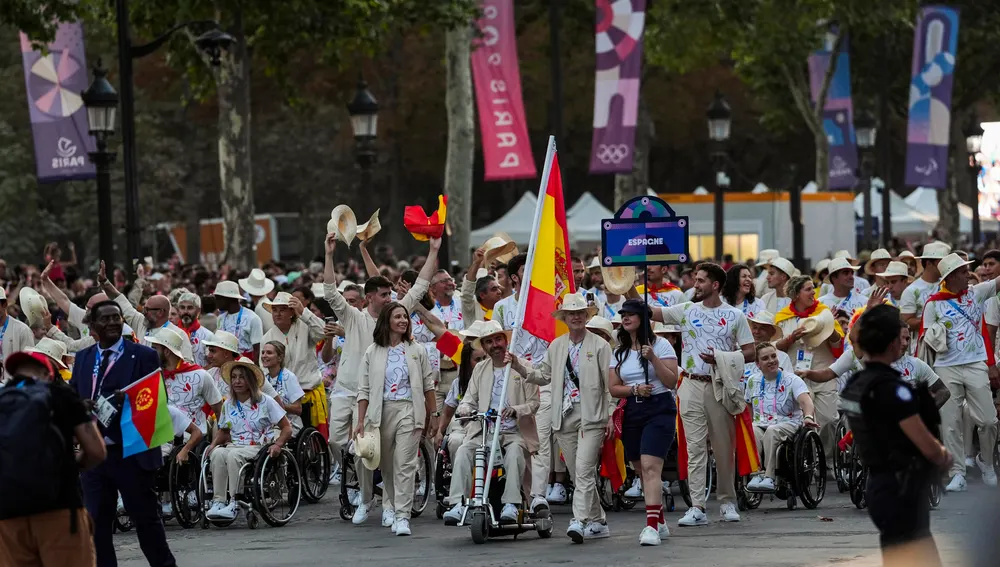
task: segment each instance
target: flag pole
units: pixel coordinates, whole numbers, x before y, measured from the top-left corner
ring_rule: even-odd
[[[526,309],[526,299],[530,286],[530,277],[532,273],[541,221],[552,164],[556,154],[556,144],[555,137],[550,135],[541,180],[527,256],[519,291],[517,298],[517,311],[511,337],[508,346],[508,352],[513,353],[513,346],[522,331],[522,326]],[[488,498],[496,452],[498,447],[502,419],[499,415],[494,428],[485,476],[483,495],[484,502],[489,503]],[[503,412],[507,404],[507,395],[511,365],[507,364],[504,369],[504,376],[499,413]]]

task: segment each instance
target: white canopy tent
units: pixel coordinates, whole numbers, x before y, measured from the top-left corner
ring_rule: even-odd
[[[514,241],[520,244],[529,244],[534,219],[537,200],[537,196],[531,192],[526,192],[509,211],[496,221],[484,227],[471,231],[470,236],[470,245],[477,247],[498,232],[503,232],[510,236]]]
[[[575,242],[601,242],[601,220],[615,217],[614,213],[608,209],[595,197],[589,192],[585,192],[567,212],[567,222],[570,239]]]
[[[921,213],[908,204],[895,192],[890,191],[890,198],[892,230],[894,234],[926,234],[934,228],[937,218]],[[878,219],[881,227],[885,224],[881,222],[882,216],[882,193],[874,190],[871,195],[872,199],[871,210],[872,216]],[[854,198],[854,209],[856,214],[863,219],[864,211],[864,196],[860,194]]]
[[[919,187],[904,199],[906,203],[918,212],[932,218],[936,224],[939,218],[939,213],[937,199],[937,190],[923,187]],[[972,208],[959,202],[959,232],[964,233],[971,233],[972,217]],[[996,232],[1000,226],[995,218],[981,217],[981,230],[988,232]]]

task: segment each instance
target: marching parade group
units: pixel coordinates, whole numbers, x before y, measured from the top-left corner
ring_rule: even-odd
[[[348,483],[347,455],[355,459],[352,524],[365,525],[380,504],[380,524],[399,536],[409,536],[420,443],[425,438],[447,451],[452,470],[445,525],[465,523],[483,427],[469,416],[494,409],[507,481],[502,490],[499,523],[516,523],[566,501],[572,483],[572,516],[565,533],[576,543],[610,536],[611,530],[597,490],[608,443],[619,442],[636,480],[620,492],[644,502],[647,522],[638,537],[642,546],[658,545],[671,533],[664,520],[662,474],[670,453],[688,482],[691,504],[677,525],[687,527],[709,524],[706,482],[715,467],[720,521],[739,522],[738,490],[772,493],[780,483],[778,449],[801,431],[817,431],[826,460],[838,451],[840,414],[851,414],[850,378],[880,355],[870,336],[889,327],[901,348],[887,364],[907,382],[928,388],[940,404],[941,439],[914,444],[938,469],[949,492],[967,490],[969,469],[978,469],[984,485],[997,486],[993,455],[997,434],[997,413],[990,388],[1000,386],[1000,372],[995,363],[1000,251],[988,251],[972,272],[967,255],[935,240],[916,253],[875,250],[863,263],[842,250],[804,274],[775,250],[765,250],[748,264],[701,262],[688,267],[606,268],[586,254],[572,257],[573,289],[551,315],[568,330],[549,343],[515,328],[527,255],[501,234],[479,247],[459,283],[436,263],[441,240],[432,238],[419,269],[378,266],[366,246],[377,231],[333,226],[325,241],[325,261],[293,275],[254,269],[243,277],[228,273],[204,296],[193,283],[163,290],[163,275],[147,265],[127,296],[101,265],[95,287],[72,298],[58,258],[9,297],[0,290],[0,354],[8,389],[32,380],[66,382],[87,409],[72,425],[82,468],[82,498],[60,503],[94,531],[89,563],[116,565],[112,525],[121,508],[127,508],[150,566],[175,565],[161,520],[172,504],[156,501],[152,487],[166,455],[183,463],[198,457],[200,443],[211,472],[211,501],[203,504],[208,520],[236,519],[243,468],[264,451],[276,460],[307,423],[323,433],[335,462],[329,483]],[[123,458],[120,389],[160,368],[180,449],[157,448]],[[358,236],[368,279],[348,280],[334,259],[339,241],[349,243]],[[0,515],[0,557],[21,565],[25,529]],[[82,430],[96,414],[104,461],[92,462],[94,432]],[[880,500],[870,494],[869,505],[885,546],[895,542],[876,513]],[[905,537],[929,537],[929,525],[917,525]],[[83,546],[63,557],[59,565],[72,565]],[[907,403],[910,389],[889,392]],[[374,468],[380,472],[381,499],[377,498]]]

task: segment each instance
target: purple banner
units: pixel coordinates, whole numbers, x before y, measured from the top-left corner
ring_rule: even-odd
[[[840,50],[837,56],[835,69],[828,88],[823,115],[823,127],[829,141],[828,163],[829,169],[829,189],[852,189],[857,181],[858,156],[853,121],[853,109],[850,77],[850,62],[847,37],[841,43]],[[826,39],[824,48],[813,52],[808,59],[811,95],[814,105],[822,88],[823,80],[831,62],[833,45],[836,39],[837,30],[831,30]]]
[[[905,184],[909,186],[921,186],[942,189],[946,188],[951,116],[951,102],[959,26],[959,13],[957,9],[946,6],[929,6],[923,8],[918,16],[915,34],[909,104],[909,119],[907,133],[907,151]]]
[[[81,97],[89,82],[86,64],[82,23],[63,23],[58,29],[55,40],[48,46],[48,55],[32,50],[29,38],[24,33],[20,34],[24,73],[34,140],[38,181],[43,183],[72,179],[87,179],[95,177],[96,172],[86,153],[94,149],[94,141],[88,133],[86,113]]]
[[[594,126],[590,167],[590,172],[600,174],[632,172],[634,141],[637,120],[642,58],[642,41],[644,26],[646,0],[596,0],[596,72],[594,110]]]

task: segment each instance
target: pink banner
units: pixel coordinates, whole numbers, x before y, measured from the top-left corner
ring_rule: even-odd
[[[483,16],[479,23],[482,36],[474,41],[471,62],[482,136],[486,181],[536,177],[537,174],[531,151],[523,102],[517,55],[513,0],[483,0]]]

